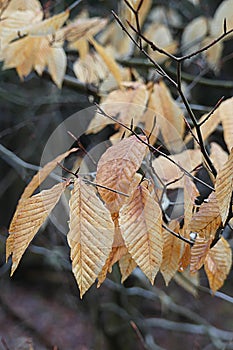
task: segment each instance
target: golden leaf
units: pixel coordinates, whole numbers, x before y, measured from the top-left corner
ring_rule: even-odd
[[[200,235],[197,235],[195,242],[192,248],[191,249],[190,271],[192,273],[196,273],[203,265],[205,261],[207,255],[210,249],[210,246],[213,240],[213,237],[211,236],[208,238],[201,237]]]
[[[48,216],[59,200],[63,192],[69,183],[66,182],[57,184],[50,189],[41,191],[41,192],[29,198],[27,197],[21,197],[10,225],[9,232],[10,234],[7,240],[6,245],[6,261],[12,253],[12,264],[11,275],[13,274],[17,267],[25,251],[32,240]]]
[[[162,230],[162,216],[160,208],[158,204],[150,194],[146,187],[138,186],[130,198],[121,208],[119,214],[119,223],[126,246],[133,259],[153,284],[156,275],[160,267],[162,260],[163,241]]]
[[[67,156],[73,152],[77,151],[77,148],[72,148],[72,149],[58,156],[53,160],[45,165],[42,169],[40,169],[38,173],[34,175],[32,179],[29,184],[28,184],[24,190],[23,194],[21,195],[21,199],[25,199],[30,197],[33,193],[48,176],[55,168],[58,164],[59,163],[63,161]]]
[[[160,271],[165,281],[166,285],[168,285],[170,281],[174,276],[178,269],[181,256],[184,245],[184,242],[177,238],[167,231],[163,229],[163,237],[164,241],[163,250],[163,257],[162,262],[160,267]],[[179,232],[179,223],[177,222],[171,222],[169,226],[173,231],[178,232]]]
[[[221,237],[217,243],[209,250],[204,264],[205,271],[207,275],[209,282],[210,287],[214,292],[221,288],[226,278],[230,271],[232,264],[232,251],[230,246],[228,242],[222,237]]]
[[[96,180],[97,184],[105,186],[110,190],[98,187],[98,190],[102,198],[106,203],[111,212],[117,212],[125,201],[126,197],[121,194],[113,192],[110,189],[127,194],[137,185],[137,181],[132,181],[136,172],[139,168],[146,152],[147,146],[140,141],[135,135],[123,140],[115,145],[107,149],[107,151],[103,154],[98,163],[97,168]],[[145,143],[146,138],[143,136],[139,136]]]
[[[189,226],[189,230],[192,232],[198,233],[203,240],[209,240],[209,239],[214,237],[218,228],[220,227],[222,221],[221,218],[220,214],[217,200],[214,192],[212,192],[207,199],[206,202],[202,203],[199,209],[199,211],[194,214],[191,221]]]
[[[98,43],[92,38],[88,40],[92,43],[91,44],[95,47],[95,49],[101,57],[108,68],[110,72],[111,72],[118,84],[119,85],[121,84],[122,78],[120,68],[116,61],[115,60],[111,55],[109,55],[106,49]]]
[[[184,178],[184,224],[183,228],[184,236],[189,239],[189,232],[188,227],[190,222],[192,218],[195,201],[195,200],[199,194],[198,190],[193,182],[189,177],[185,175]]]
[[[233,119],[232,115],[233,103],[233,97],[232,97],[222,102],[219,108],[219,112],[223,128],[223,133],[224,139],[229,151],[233,148]]]
[[[191,249],[190,244],[186,243],[185,242],[183,253],[181,258],[179,262],[178,271],[181,272],[185,271],[190,264],[191,256]]]
[[[182,42],[182,51],[184,54],[188,54],[193,52],[199,49],[201,41],[204,39],[207,33],[208,29],[208,21],[206,17],[202,16],[201,16],[194,19],[186,26],[182,35],[181,44]]]
[[[224,151],[220,145],[214,142],[213,141],[210,145],[210,157],[217,171],[219,172],[219,171],[227,161],[228,157],[228,156],[227,152]]]
[[[160,156],[155,159],[151,162],[156,173],[165,185],[175,180],[180,180],[171,184],[168,188],[172,189],[184,186],[184,180],[182,177],[184,174],[177,165],[173,163],[168,159],[162,156]],[[202,163],[202,155],[199,149],[193,150],[186,150],[178,154],[172,155],[168,157],[174,161],[181,166],[187,171],[189,172],[196,168],[196,167]]]
[[[80,179],[75,179],[74,184],[74,188],[71,195],[70,204],[70,230],[67,237],[71,250],[72,270],[79,286],[80,296],[82,299],[83,294],[91,287],[104,265],[108,257],[111,250],[114,236],[114,225],[110,213],[99,198],[97,197],[94,189],[86,184]]]
[[[121,283],[123,283],[133,271],[136,267],[137,265],[136,263],[129,253],[128,253],[124,255],[123,255],[119,261],[119,266],[122,277],[121,279]]]
[[[130,82],[125,89],[115,90],[108,94],[107,98],[101,102],[100,106],[106,114],[111,116],[123,123],[129,127],[131,124],[132,119],[133,121],[133,125],[137,126],[141,116],[143,114],[148,98],[148,92],[145,85],[141,83],[135,82]],[[88,127],[88,133],[96,133],[103,129],[106,125],[110,124],[114,124],[114,122],[97,111],[96,115],[94,117]],[[125,130],[122,126],[121,128],[116,122],[116,128],[119,128]]]
[[[219,209],[222,219],[224,225],[226,221],[229,213],[229,209],[231,205],[231,201],[233,189],[233,149],[232,149],[230,154],[228,160],[220,171],[218,172],[215,185],[215,191]]]
[[[149,106],[150,110],[154,111],[154,115],[156,116],[156,125],[160,130],[164,141],[166,146],[171,152],[178,153],[183,149],[183,136],[185,127],[183,117],[183,113],[172,97],[170,91],[162,81],[154,86],[153,90],[150,96],[150,104]]]

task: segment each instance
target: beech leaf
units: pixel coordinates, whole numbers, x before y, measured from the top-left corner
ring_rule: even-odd
[[[134,260],[151,282],[153,284],[156,275],[160,267],[162,260],[163,241],[162,230],[162,216],[160,208],[157,202],[153,198],[147,188],[139,185],[126,203],[121,207],[119,214],[119,223],[126,246],[130,254]]]
[[[64,182],[58,184],[47,190],[44,190],[37,194],[29,198],[25,196],[21,198],[16,209],[15,213],[10,225],[9,232],[10,234],[7,240],[6,245],[6,261],[12,253],[12,264],[11,275],[13,274],[17,267],[25,251],[32,240],[48,216],[59,200],[63,192],[69,183],[68,182]]]
[[[72,270],[79,286],[80,294],[81,298],[94,282],[104,265],[108,257],[111,250],[114,236],[114,225],[110,213],[99,198],[96,195],[95,190],[80,179],[75,179],[70,201],[70,229],[67,238],[71,250]]]

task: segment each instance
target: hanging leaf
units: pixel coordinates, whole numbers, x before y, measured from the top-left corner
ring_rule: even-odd
[[[10,225],[9,232],[10,234],[7,240],[6,245],[6,261],[12,253],[12,264],[11,275],[13,274],[17,267],[25,251],[32,240],[55,206],[59,200],[63,192],[69,183],[67,182],[57,184],[50,189],[41,191],[40,193],[35,195],[30,198],[28,197],[21,197]]]
[[[119,266],[122,277],[121,279],[121,283],[122,283],[126,280],[136,267],[137,265],[136,263],[129,253],[128,253],[124,255],[123,255],[119,261]]]
[[[214,166],[219,173],[219,170],[223,168],[224,164],[227,162],[228,156],[227,152],[224,151],[220,145],[214,142],[213,141],[210,145],[210,157],[214,165]]]
[[[147,188],[139,185],[126,203],[121,207],[119,214],[119,223],[126,246],[133,259],[153,284],[156,275],[160,267],[162,260],[163,241],[162,230],[162,216],[160,208],[157,202],[153,198]]]
[[[214,192],[212,192],[206,201],[207,202],[202,203],[199,209],[199,211],[194,214],[190,223],[189,228],[191,232],[198,233],[200,237],[204,239],[204,241],[214,237],[222,222],[220,214],[217,200]]]
[[[230,271],[232,264],[232,251],[230,246],[228,242],[222,237],[221,237],[217,243],[209,250],[205,260],[204,268],[208,278],[210,287],[214,293],[220,288],[221,288],[226,278]]]
[[[208,238],[200,237],[202,236],[198,235],[195,240],[195,242],[192,248],[191,249],[190,271],[192,273],[196,273],[203,265],[205,261],[207,255],[210,249],[210,246],[213,240],[213,237],[211,236]]]
[[[223,224],[225,224],[226,221],[229,213],[229,209],[232,204],[231,203],[232,196],[233,190],[233,149],[232,149],[229,157],[228,160],[223,167],[219,172],[216,179],[215,188],[216,192],[216,196],[218,203],[219,210],[221,215]]]
[[[170,186],[167,188],[172,189],[184,186],[184,181],[183,176],[184,174],[177,165],[173,163],[168,159],[162,156],[159,156],[151,162],[155,172],[163,182],[165,184]],[[173,155],[169,156],[170,159],[174,161],[181,166],[187,171],[190,172],[202,163],[202,155],[199,149],[193,150],[186,150],[180,153]],[[180,181],[174,182],[175,179]],[[175,183],[169,184],[170,181]]]
[[[136,172],[139,168],[146,153],[147,146],[140,141],[136,136],[132,136],[123,140],[115,145],[107,149],[100,159],[97,166],[96,182],[99,184],[119,192],[122,192],[126,194],[130,194],[130,191],[136,187],[138,181],[132,181]],[[98,190],[102,198],[106,203],[111,212],[117,212],[125,201],[127,197],[119,193],[115,193],[110,190],[98,187]],[[143,136],[139,137],[145,142],[147,139]]]
[[[111,55],[109,55],[105,48],[99,44],[92,38],[93,39],[89,39],[89,40],[103,60],[107,67],[114,77],[118,84],[119,85],[121,84],[122,78],[120,68],[119,66]]]
[[[163,237],[164,241],[163,250],[163,257],[162,262],[160,267],[160,271],[165,281],[166,285],[168,285],[170,281],[174,276],[178,269],[181,256],[184,245],[184,242],[177,238],[167,231],[163,229]],[[169,226],[172,230],[178,233],[179,231],[179,223],[177,222],[171,222]]]
[[[72,149],[56,157],[55,159],[48,163],[36,174],[34,176],[30,182],[26,187],[21,197],[21,199],[25,199],[30,197],[33,193],[41,184],[55,168],[58,164],[62,162],[67,156],[74,152],[78,150],[77,148],[72,148]]]
[[[137,126],[140,119],[145,109],[146,104],[148,99],[148,92],[145,85],[141,83],[137,82],[130,82],[125,88],[120,90],[116,90],[108,94],[107,98],[101,102],[100,106],[106,114],[125,124],[126,126],[130,127],[132,119],[134,126]],[[88,133],[96,133],[103,129],[106,125],[110,124],[114,124],[114,122],[97,111],[96,115],[94,117],[88,127]],[[116,122],[116,129],[122,128],[125,131],[124,127],[120,127]]]
[[[80,179],[74,179],[74,188],[71,195],[70,204],[70,230],[67,237],[71,250],[72,270],[79,286],[80,294],[81,298],[94,282],[108,258],[112,246],[114,235],[114,225],[110,213],[99,198],[97,197],[94,189],[86,184]]]
[[[193,211],[195,203],[195,200],[199,194],[198,190],[193,182],[189,177],[185,175],[184,178],[184,224],[183,229],[184,235],[186,238],[190,238],[189,235],[189,230],[188,228],[191,221],[193,215]]]
[[[219,108],[219,113],[221,120],[223,128],[223,132],[224,140],[230,152],[233,147],[233,131],[232,133],[233,127],[233,120],[232,116],[233,102],[233,97],[232,97],[222,102]]]

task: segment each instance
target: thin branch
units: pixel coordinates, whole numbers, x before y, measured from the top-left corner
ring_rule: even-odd
[[[70,5],[67,9],[69,11],[71,11],[76,7],[83,1],[81,0],[76,0],[75,2]]]
[[[183,172],[189,177],[198,182],[202,184],[207,187],[213,191],[215,190],[214,188],[206,183],[200,179],[194,176],[171,158],[163,152],[151,145],[147,142],[141,139],[141,137],[133,130],[132,130],[127,126],[123,123],[117,120],[113,117],[105,113],[103,109],[97,104],[96,105],[97,107],[100,112],[99,113],[106,117],[110,119],[116,123],[120,125],[137,137],[140,141],[148,147],[152,153],[157,153],[162,156],[169,160],[170,162],[174,164]]]
[[[225,97],[223,95],[218,101],[211,111],[208,113],[206,117],[203,121],[199,123],[199,127],[201,127],[211,116],[213,114],[223,101]]]
[[[188,239],[183,236],[182,236],[178,233],[177,233],[169,228],[167,225],[163,224],[162,223],[162,227],[174,236],[178,238],[186,243],[187,243],[191,246],[193,246],[194,242]]]

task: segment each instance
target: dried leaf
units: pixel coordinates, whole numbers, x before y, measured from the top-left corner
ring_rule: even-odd
[[[107,98],[102,102],[100,106],[104,111],[108,115],[125,124],[126,126],[130,127],[132,119],[134,126],[137,126],[140,119],[145,109],[146,104],[148,99],[148,92],[145,85],[137,82],[132,82],[123,90],[116,90],[108,94]],[[115,123],[114,122],[97,111],[97,113],[90,123],[88,127],[88,133],[96,133],[103,129],[106,125]],[[118,124],[116,124],[116,129],[120,128]],[[122,126],[121,129],[125,130]]]
[[[182,50],[183,54],[188,54],[193,52],[199,49],[200,48],[200,44],[203,39],[206,35],[208,30],[208,21],[206,17],[202,16],[201,16],[194,19],[186,26],[182,35],[181,44],[182,42]]]
[[[163,239],[162,232],[162,216],[160,208],[157,202],[153,198],[148,190],[142,186],[138,186],[128,201],[121,207],[119,214],[119,223],[126,246],[133,259],[153,284],[156,275],[160,267],[162,260]]]
[[[122,277],[121,279],[121,283],[123,283],[133,271],[136,267],[137,265],[136,263],[129,253],[123,255],[121,259],[119,261],[119,266]]]
[[[219,112],[223,128],[223,132],[224,140],[230,152],[233,147],[233,118],[232,114],[233,106],[233,97],[232,97],[222,102],[219,108]]]
[[[194,214],[190,223],[189,228],[191,232],[195,232],[199,234],[201,238],[205,240],[209,240],[210,238],[215,236],[217,230],[220,226],[222,221],[221,218],[220,214],[217,200],[214,192],[212,192],[209,196],[206,202],[202,203],[199,209],[199,211]]]
[[[55,84],[60,88],[61,88],[65,73],[66,69],[67,62],[67,58],[63,48],[56,48],[56,47],[51,49],[50,54],[48,57],[48,62],[47,60],[48,68],[49,72]]]
[[[195,204],[195,200],[199,194],[198,190],[193,182],[189,177],[185,175],[184,178],[184,224],[183,228],[184,236],[189,239],[189,232],[188,227],[190,222],[192,218],[194,206]]]
[[[231,203],[233,188],[233,149],[232,149],[230,154],[228,160],[223,167],[219,172],[216,179],[215,188],[216,198],[217,198],[219,210],[221,215],[223,224],[225,224],[226,221],[228,216]]]
[[[21,199],[25,199],[30,197],[33,193],[48,176],[55,168],[58,164],[62,162],[67,156],[73,152],[77,151],[77,148],[72,148],[72,149],[56,157],[55,159],[48,163],[36,174],[34,176],[30,182],[26,187],[21,197]]]
[[[196,273],[203,265],[205,261],[207,255],[210,249],[210,246],[213,240],[213,236],[211,236],[208,238],[200,237],[202,236],[198,235],[192,248],[191,249],[190,271],[192,273]]]
[[[67,237],[71,251],[72,269],[78,284],[81,298],[94,282],[104,265],[110,253],[114,236],[114,225],[110,213],[99,198],[96,195],[94,189],[86,184],[80,179],[75,179],[74,184],[74,188],[71,195],[70,204],[70,230]]]
[[[165,281],[166,285],[168,285],[170,281],[174,276],[178,269],[181,256],[184,244],[184,242],[174,236],[166,230],[163,230],[164,245],[163,246],[163,257],[162,262],[160,267],[160,271]],[[179,223],[177,222],[171,222],[169,226],[173,231],[178,232],[179,232]]]
[[[153,22],[147,29],[145,33],[144,34],[145,37],[151,41],[160,48],[165,50],[166,51],[171,54],[175,53],[177,49],[177,42],[173,40],[172,35],[169,29],[166,25],[160,24],[156,23],[158,22]],[[160,64],[164,62],[167,58],[167,56],[158,52],[159,51],[154,51],[150,46],[147,51],[151,58],[152,58],[157,62]]]
[[[96,180],[97,184],[105,186],[109,188],[109,190],[99,187],[98,190],[102,198],[106,203],[108,207],[113,213],[118,211],[127,198],[124,195],[110,191],[112,190],[110,189],[127,194],[138,184],[132,181],[136,172],[139,168],[146,152],[147,146],[140,141],[136,136],[132,136],[121,141],[115,145],[107,149],[107,151],[103,154],[98,163],[97,168]],[[145,143],[146,138],[143,136],[139,136]]]
[[[205,260],[204,268],[208,278],[210,287],[212,290],[214,292],[221,288],[226,278],[230,271],[232,264],[232,251],[230,246],[228,242],[222,237],[221,237],[214,247],[210,249],[207,256]]]
[[[233,1],[231,0],[227,0],[220,2],[219,6],[215,12],[214,17],[211,24],[211,34],[213,37],[217,37],[223,34],[223,28],[224,20],[226,20],[227,30],[230,30],[233,26]],[[223,39],[227,40],[225,39],[229,39],[232,37],[232,33]]]
[[[214,165],[214,166],[219,173],[219,170],[223,168],[223,165],[227,162],[228,156],[228,154],[224,151],[220,145],[214,142],[213,141],[210,145],[210,157]]]
[[[175,180],[179,180],[172,184],[167,188],[172,189],[184,186],[184,180],[182,177],[184,174],[179,168],[176,164],[172,163],[169,159],[162,157],[164,156],[160,156],[153,160],[152,164],[156,174],[158,174],[159,178],[163,181],[164,184],[167,184]],[[193,150],[186,150],[178,154],[172,155],[168,157],[174,161],[181,166],[187,171],[190,172],[202,163],[202,157],[201,153],[199,149]]]
[[[154,85],[154,89],[150,96],[150,110],[154,111],[154,115],[156,116],[156,125],[160,130],[164,141],[166,146],[171,152],[178,153],[183,149],[183,136],[185,127],[183,117],[183,113],[174,100],[165,84],[161,81],[160,83]]]
[[[114,77],[118,84],[119,85],[121,84],[122,78],[120,68],[118,64],[116,62],[114,58],[110,55],[108,53],[104,47],[99,44],[92,38],[93,39],[89,39],[89,40],[103,60],[107,67]]]
[[[191,249],[190,244],[186,243],[185,242],[183,253],[181,259],[180,258],[179,264],[178,271],[181,272],[185,271],[190,264],[191,256]]]
[[[33,196],[31,198],[27,197],[21,197],[10,225],[9,231],[10,235],[7,240],[6,245],[6,261],[12,253],[12,264],[11,275],[13,274],[17,267],[25,251],[32,240],[48,216],[59,200],[63,192],[69,183],[66,182],[57,184],[50,189],[41,191],[40,193]]]

